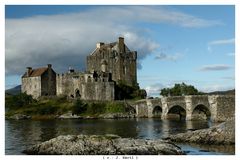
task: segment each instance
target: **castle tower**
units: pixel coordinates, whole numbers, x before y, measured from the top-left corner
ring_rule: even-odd
[[[106,44],[101,42],[97,44],[96,49],[88,56],[87,57],[87,71],[91,72],[92,71],[104,72],[108,72],[112,73],[112,80],[116,81],[117,82],[121,81],[131,86],[136,85],[137,83],[137,52],[135,51],[130,51],[128,47],[125,45],[123,37],[119,37],[117,41],[112,43]]]

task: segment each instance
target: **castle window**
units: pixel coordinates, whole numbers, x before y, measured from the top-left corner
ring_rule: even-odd
[[[125,66],[124,65],[123,70],[124,75],[128,74],[127,73],[127,67]]]
[[[91,77],[89,76],[88,75],[87,82],[91,82]]]

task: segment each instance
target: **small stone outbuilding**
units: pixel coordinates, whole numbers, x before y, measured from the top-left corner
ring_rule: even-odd
[[[24,93],[24,92],[28,94],[33,96],[33,98],[38,98],[41,96],[47,96],[56,95],[56,74],[54,70],[52,69],[52,65],[50,64],[47,65],[49,66],[40,68],[32,69],[31,67],[27,67],[27,69],[23,76],[22,77],[22,81],[21,92]]]

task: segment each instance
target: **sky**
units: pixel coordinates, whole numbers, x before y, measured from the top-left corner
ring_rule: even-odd
[[[176,83],[184,83],[195,86],[199,91],[208,92],[219,90],[227,90],[235,88],[235,8],[231,5],[186,5],[124,6],[73,6],[69,5],[65,6],[50,5],[43,6],[39,5],[33,6],[32,5],[20,6],[7,5],[5,8],[5,87],[10,88],[15,86],[21,84],[21,75],[25,72],[25,68],[29,66],[34,68],[45,66],[50,63],[53,65],[54,70],[58,73],[63,73],[67,71],[70,66],[78,70],[85,70],[86,56],[94,50],[97,42],[101,41],[107,43],[116,41],[119,36],[125,37],[125,43],[130,49],[138,51],[138,67],[137,74],[138,82],[141,88],[146,89],[148,96],[159,96],[160,90],[166,87],[171,87]]]

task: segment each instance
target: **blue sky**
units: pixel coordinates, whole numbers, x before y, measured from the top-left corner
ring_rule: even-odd
[[[116,40],[118,36],[124,36],[126,44],[130,49],[138,51],[139,62],[138,73],[138,81],[141,87],[146,89],[150,96],[158,96],[161,88],[166,87],[171,87],[175,83],[179,83],[184,82],[195,86],[202,91],[226,90],[235,88],[235,7],[229,5],[193,6],[189,5],[185,6],[176,5],[172,6],[40,6],[6,6],[6,35],[5,39],[6,43],[6,89],[21,83],[20,78],[27,66],[37,67],[52,63],[55,70],[59,73],[65,72],[69,66],[81,70],[85,70],[85,58],[95,47],[96,42],[101,41],[108,43]]]

